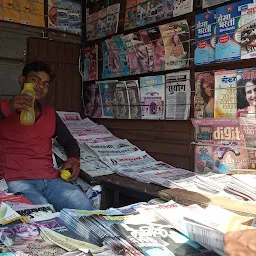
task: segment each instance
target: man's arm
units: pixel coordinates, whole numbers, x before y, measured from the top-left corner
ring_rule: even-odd
[[[74,180],[78,177],[79,173],[79,169],[80,163],[79,165],[80,154],[80,150],[78,145],[76,141],[70,133],[66,126],[57,114],[56,115],[56,128],[55,133],[53,137],[56,137],[57,142],[63,147],[67,156],[67,160],[64,164],[64,169],[66,169],[70,170],[71,174],[72,174],[69,180],[69,181],[73,181]]]

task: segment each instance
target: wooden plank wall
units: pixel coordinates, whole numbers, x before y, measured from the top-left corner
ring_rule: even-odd
[[[127,120],[105,119],[94,119],[94,121],[105,126],[115,135],[120,138],[127,139],[137,146],[142,150],[144,150],[157,160],[161,160],[174,166],[191,170],[194,171],[194,150],[191,142],[193,139],[193,129],[191,121],[167,121],[153,120]]]
[[[81,96],[82,84],[81,77],[78,66],[80,53],[80,44],[76,44],[65,42],[61,42],[47,39],[39,38],[28,38],[27,57],[28,61],[39,60],[47,63],[50,65],[56,76],[55,80],[51,87],[50,87],[48,95],[45,102],[46,103],[56,108],[56,110],[71,111],[82,112],[82,103]]]

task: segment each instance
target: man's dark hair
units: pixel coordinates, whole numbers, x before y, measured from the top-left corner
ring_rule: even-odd
[[[25,65],[24,69],[23,67],[22,75],[26,77],[30,72],[42,72],[42,71],[46,73],[50,76],[51,82],[54,78],[54,74],[49,65],[43,62],[39,61],[32,61]]]

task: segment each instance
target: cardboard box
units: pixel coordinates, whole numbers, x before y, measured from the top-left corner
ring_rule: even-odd
[[[22,24],[30,25],[32,26],[45,27],[44,16],[39,15],[35,15],[27,12],[20,12],[21,25]]]
[[[20,23],[20,14],[19,10],[16,10],[7,8],[3,8],[3,17],[5,21],[15,22],[16,23]]]
[[[30,25],[42,27],[45,27],[45,23],[44,16],[40,15],[38,15],[30,14]]]
[[[0,0],[0,20],[3,20],[3,0]]]
[[[18,11],[20,11],[20,0],[3,0],[3,8],[10,9]]]
[[[44,16],[44,4],[39,3],[32,0],[20,0],[20,11],[23,12],[28,12],[35,15],[39,15]]]

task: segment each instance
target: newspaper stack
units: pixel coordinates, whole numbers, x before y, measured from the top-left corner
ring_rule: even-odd
[[[71,133],[77,141],[81,150],[81,170],[93,177],[111,174],[115,172],[120,175],[126,176],[139,181],[149,183],[154,183],[169,188],[173,187],[173,182],[182,179],[194,176],[194,173],[183,169],[177,168],[162,162],[157,161],[149,155],[125,139],[120,139],[114,136],[108,129],[101,125],[99,125],[87,118],[82,120],[78,113],[58,112],[59,115]],[[54,140],[53,146],[53,150],[56,155],[63,160],[66,160],[66,155],[63,148]]]
[[[72,135],[77,141],[80,148],[81,153],[80,158],[80,169],[89,175],[89,176],[94,177],[112,174],[113,172],[110,168],[101,161],[96,153],[85,144],[88,143],[96,143],[118,139],[114,135],[109,132],[104,126],[95,124],[94,122],[87,118],[82,120],[78,113],[66,112],[57,112],[60,117],[67,127]],[[64,161],[67,159],[64,149],[55,141],[53,143],[53,151],[58,157]]]
[[[254,201],[256,201],[256,175],[244,174],[237,174],[231,176],[231,180],[225,187],[225,191],[226,191],[231,194],[233,194],[242,198],[245,200]]]

